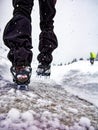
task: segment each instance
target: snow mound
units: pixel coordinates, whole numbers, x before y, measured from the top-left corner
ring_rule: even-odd
[[[12,108],[9,112],[5,120],[5,118],[4,118],[1,120],[0,125],[0,130],[25,130],[23,129],[28,130],[94,130],[94,128],[95,127],[91,126],[90,121],[88,118],[82,117],[81,118],[79,122],[80,123],[76,123],[72,126],[69,126],[61,124],[58,118],[57,114],[54,114],[48,111],[44,111],[41,115],[38,113],[36,113],[31,110],[32,111],[27,111],[23,113],[20,113],[20,111],[14,108]]]

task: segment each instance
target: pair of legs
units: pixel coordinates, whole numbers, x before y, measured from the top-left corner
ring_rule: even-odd
[[[31,13],[33,6],[33,4],[34,0],[13,0],[13,5],[14,9],[13,13],[13,17],[8,23],[5,28],[3,38],[5,44],[10,50],[8,54],[8,59],[12,62],[12,66],[31,66],[31,65],[33,54],[31,50],[32,48],[32,42],[31,33],[32,29],[31,24]],[[39,36],[39,50],[40,52],[37,58],[40,64],[41,63],[43,65],[48,65],[52,62],[53,56],[52,58],[52,53],[53,51],[57,46],[58,45],[56,36],[53,31],[54,26],[53,25],[54,21],[53,20],[54,17],[56,12],[55,8],[56,0],[39,0],[40,19],[40,26],[41,32]]]

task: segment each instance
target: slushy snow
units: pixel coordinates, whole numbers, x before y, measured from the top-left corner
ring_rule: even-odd
[[[52,66],[52,74],[50,79],[36,77],[36,64],[32,64],[33,71],[31,79],[30,87],[30,91],[23,92],[18,90],[16,91],[10,86],[13,84],[11,75],[9,71],[10,65],[6,58],[6,60],[2,59],[4,64],[0,63],[0,71],[2,75],[1,74],[0,83],[0,117],[0,130],[96,130],[98,127],[98,109],[97,102],[98,96],[97,89],[98,77],[97,79],[98,67],[98,62],[96,61],[93,67],[90,65],[89,61],[80,61],[69,65],[63,66]],[[94,98],[96,100],[92,100],[93,95],[93,93],[94,95],[96,90],[96,94]],[[5,70],[7,71],[8,79],[6,79]],[[91,83],[94,87],[92,90]],[[85,87],[82,86],[86,83]]]

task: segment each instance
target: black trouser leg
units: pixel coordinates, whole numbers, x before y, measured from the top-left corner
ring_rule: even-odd
[[[8,23],[5,28],[3,37],[5,45],[10,49],[8,56],[9,60],[11,61],[13,65],[17,66],[26,65],[30,65],[32,60],[32,53],[31,48],[32,48],[31,31],[31,12],[33,5],[33,0],[13,0],[13,6],[14,8],[13,17]]]
[[[54,23],[53,19],[55,15],[56,12],[55,7],[56,0],[39,0],[40,14],[40,27],[42,32],[41,33],[39,37],[39,49],[40,53],[37,58],[38,58],[38,61],[43,64],[47,65],[51,63],[53,58],[52,57],[52,53],[54,49],[58,46],[58,44],[56,36],[53,31],[54,26],[53,25],[53,21]]]

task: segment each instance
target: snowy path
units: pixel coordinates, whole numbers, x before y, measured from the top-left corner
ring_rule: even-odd
[[[33,67],[32,78],[31,77],[30,91],[26,92],[16,91],[10,87],[12,86],[11,79],[12,79],[9,70],[10,65],[9,64],[6,60],[2,59],[1,58],[2,62],[0,66],[0,119],[0,130],[98,130],[98,107],[97,107],[91,103],[87,100],[81,99],[81,96],[76,96],[72,94],[65,90],[65,84],[64,82],[66,82],[66,86],[73,89],[74,87],[78,89],[78,87],[81,88],[81,85],[85,83],[82,77],[84,77],[77,72],[73,73],[73,71],[69,71],[69,75],[68,76],[68,71],[66,72],[67,67],[61,67],[57,68],[57,67],[52,69],[52,74],[51,79],[41,79],[36,77],[35,75],[36,69],[34,65]],[[97,82],[97,76],[95,75],[96,78],[94,78],[88,77],[87,73],[86,72],[85,79],[87,82],[91,78],[91,83],[95,83],[96,80]],[[64,83],[60,85],[58,85],[59,80],[61,83],[63,79]],[[89,88],[92,89],[88,83],[90,82],[88,82],[87,83]],[[80,84],[80,87],[77,83],[78,80]],[[72,66],[70,67],[69,70],[71,70]],[[88,90],[93,92],[95,92],[92,90]],[[73,83],[73,87],[72,85],[71,83]]]
[[[14,91],[14,89],[12,89],[5,91],[0,92],[0,130],[28,130],[80,130],[85,127],[85,130],[93,130],[95,129],[93,128],[98,128],[98,108],[88,102],[66,92],[61,86],[56,84],[54,81],[50,80],[50,81],[46,79],[45,81],[37,79],[35,82],[35,80],[31,82],[30,88],[31,90],[27,92]],[[1,84],[3,80],[0,80]],[[4,89],[6,90],[6,86]],[[2,90],[1,88],[0,91]]]

